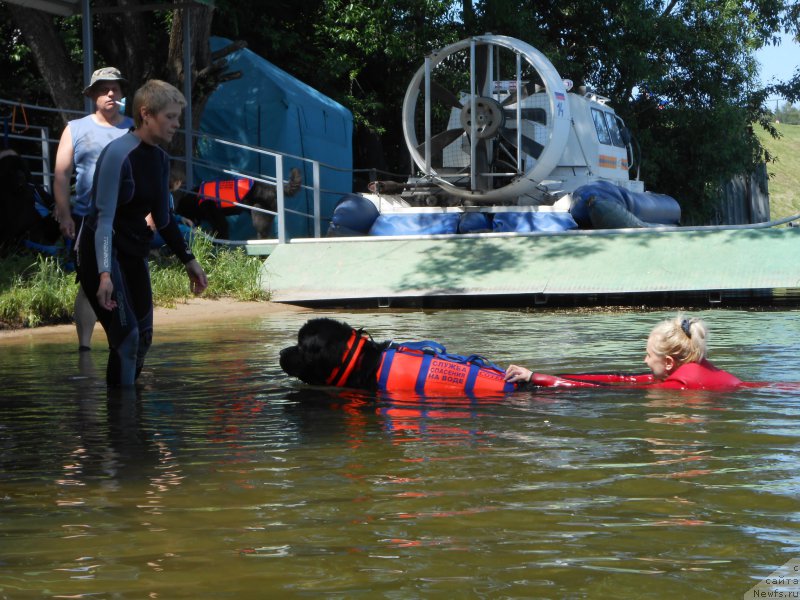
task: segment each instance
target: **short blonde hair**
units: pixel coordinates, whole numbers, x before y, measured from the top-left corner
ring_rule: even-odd
[[[686,363],[699,362],[705,359],[707,351],[708,328],[701,319],[689,318],[679,314],[677,317],[663,321],[654,327],[650,334],[653,344],[653,350],[661,356],[671,356],[679,366]]]
[[[136,128],[141,127],[143,123],[142,108],[146,109],[147,112],[155,115],[165,109],[170,103],[178,103],[182,108],[186,106],[186,100],[182,93],[176,88],[170,84],[161,80],[153,79],[148,81],[139,88],[134,95],[133,108],[133,115]]]

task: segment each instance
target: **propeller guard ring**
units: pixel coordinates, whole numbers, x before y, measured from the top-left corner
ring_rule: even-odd
[[[566,146],[571,126],[570,106],[564,82],[550,61],[534,47],[520,40],[506,36],[484,35],[462,40],[439,50],[430,55],[412,78],[407,89],[403,104],[402,122],[404,138],[413,161],[428,180],[433,181],[448,193],[478,202],[512,201],[524,196],[536,198],[538,185],[547,178],[557,166]],[[433,74],[438,65],[452,55],[466,50],[469,54],[474,44],[476,58],[479,51],[488,52],[487,48],[509,51],[528,67],[532,67],[543,84],[545,109],[547,116],[547,139],[543,141],[538,157],[524,151],[524,168],[520,168],[507,185],[491,188],[495,179],[481,172],[466,185],[454,185],[451,176],[426,163],[425,151],[428,143],[449,132],[429,132],[430,137],[419,144],[415,124],[422,118],[417,115],[418,104],[426,102],[419,96],[425,90],[426,73]],[[486,77],[483,82],[486,89],[476,89],[472,71],[468,77],[476,100],[487,123],[468,144],[493,144],[490,139],[498,135],[507,140],[514,129],[506,127],[516,121],[508,115],[515,110],[507,99],[501,103],[490,97],[493,93]],[[451,93],[450,108],[461,108],[460,122],[466,134],[470,132],[468,125],[472,98],[469,93],[459,98]],[[522,95],[527,89],[521,89],[516,99],[523,107],[528,96]],[[471,66],[471,56],[461,63]],[[431,75],[432,94],[435,81]],[[538,140],[527,140],[531,143],[538,144]],[[456,140],[446,137],[447,143]]]

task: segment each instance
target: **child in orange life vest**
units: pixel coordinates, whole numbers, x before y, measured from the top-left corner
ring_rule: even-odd
[[[505,380],[511,382],[528,382],[534,385],[550,387],[591,387],[599,385],[613,385],[650,386],[672,389],[723,389],[736,387],[742,383],[738,378],[716,367],[706,359],[706,342],[709,330],[701,319],[678,317],[660,322],[651,332],[647,342],[645,361],[652,374],[634,376],[613,374],[588,376],[568,375],[561,377],[538,374],[518,365],[510,365],[506,371]]]

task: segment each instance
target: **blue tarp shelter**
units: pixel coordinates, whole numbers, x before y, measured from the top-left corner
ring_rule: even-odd
[[[241,78],[223,83],[210,97],[204,110],[199,130],[204,133],[286,154],[320,161],[321,208],[323,219],[330,219],[337,201],[342,195],[352,192],[352,113],[346,108],[247,49],[241,49],[227,56],[228,69],[242,72]],[[228,166],[247,174],[275,176],[275,159],[252,152],[204,140],[198,145],[198,154],[202,159]],[[290,237],[313,235],[313,221],[291,214],[287,218],[287,231]],[[304,188],[297,195],[286,199],[286,207],[311,214],[313,210],[313,192]],[[284,161],[284,172],[277,177],[285,179],[293,166],[301,169],[304,185],[312,186],[313,178],[311,163],[287,157]],[[252,231],[245,230],[250,214],[244,214],[242,226],[231,226],[231,238],[246,238]],[[197,166],[198,179],[208,180],[226,178],[222,173]],[[211,51],[216,51],[232,43],[225,38],[211,37]],[[323,220],[322,231],[327,230],[327,223]]]

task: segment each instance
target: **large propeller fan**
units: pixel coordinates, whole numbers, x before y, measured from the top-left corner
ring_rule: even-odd
[[[403,105],[403,126],[407,144],[415,162],[425,175],[451,193],[479,200],[508,200],[526,194],[554,168],[563,151],[569,129],[569,108],[564,85],[551,63],[533,47],[513,38],[487,35],[461,41],[445,48],[427,58],[410,83]]]
[[[482,139],[490,139],[498,134],[510,144],[515,146],[517,142],[515,130],[505,124],[518,118],[515,110],[503,107],[516,103],[518,97],[514,93],[501,102],[488,98],[479,98],[477,102],[478,137]],[[440,154],[444,148],[464,135],[469,136],[472,118],[471,103],[464,105],[455,95],[440,84],[431,82],[431,90],[433,98],[451,107],[459,110],[461,115],[461,123],[459,127],[443,131],[431,137],[431,154]],[[544,127],[547,123],[547,112],[542,108],[521,108],[520,115],[521,119],[538,123]],[[545,146],[535,140],[523,135],[521,141],[524,154],[538,158]],[[416,148],[423,154],[426,141]]]

